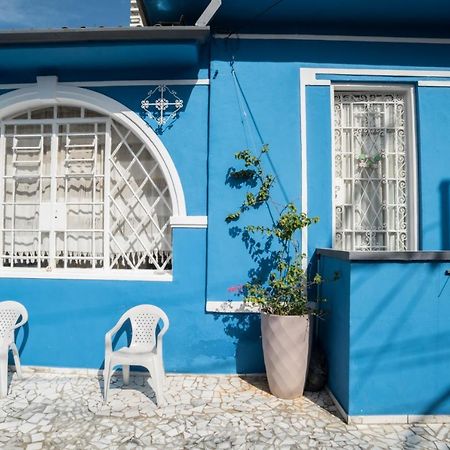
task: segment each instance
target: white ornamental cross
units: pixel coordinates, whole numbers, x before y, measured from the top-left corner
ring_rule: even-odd
[[[178,112],[183,106],[183,101],[176,94],[176,92],[170,89],[165,85],[161,85],[150,91],[145,99],[141,101],[141,107],[151,119],[155,120],[159,127],[161,127],[171,120],[175,118]],[[171,98],[170,99],[166,98],[168,93]]]

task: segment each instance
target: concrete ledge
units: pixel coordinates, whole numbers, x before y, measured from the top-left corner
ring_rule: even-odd
[[[419,262],[446,261],[450,262],[450,251],[405,251],[401,252],[379,251],[368,252],[360,251],[347,251],[325,248],[319,248],[315,250],[318,256],[326,256],[342,260],[351,261],[371,261],[388,262],[392,261]]]
[[[37,30],[9,30],[0,32],[0,45],[72,42],[125,41],[178,41],[191,40],[203,43],[209,36],[210,31],[209,27],[189,26],[163,27],[154,26],[152,27],[95,28],[84,28]]]
[[[411,414],[401,415],[375,415],[353,416],[347,414],[328,386],[325,389],[336,407],[343,420],[348,424],[391,424],[438,423],[450,423],[450,415],[415,415]]]

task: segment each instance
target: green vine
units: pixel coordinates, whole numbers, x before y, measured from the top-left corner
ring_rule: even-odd
[[[317,273],[310,282],[303,268],[304,256],[301,252],[301,246],[298,238],[302,229],[316,223],[319,219],[315,217],[310,218],[304,212],[299,212],[294,203],[288,203],[281,207],[272,201],[272,190],[276,182],[276,176],[266,173],[261,158],[270,151],[266,144],[261,150],[261,154],[257,156],[249,150],[245,150],[235,153],[235,159],[243,163],[243,168],[239,170],[232,168],[229,172],[230,178],[240,183],[245,183],[251,187],[246,194],[242,203],[237,210],[227,215],[225,220],[229,224],[239,220],[244,213],[250,210],[255,210],[263,205],[267,206],[271,223],[270,226],[256,225],[248,225],[243,228],[250,235],[258,234],[270,242],[270,247],[275,249],[270,252],[272,265],[270,272],[265,279],[255,277],[245,284],[240,291],[244,296],[244,301],[259,305],[262,311],[270,314],[283,315],[303,315],[317,312],[309,307],[307,296],[307,288],[322,283],[322,277]]]

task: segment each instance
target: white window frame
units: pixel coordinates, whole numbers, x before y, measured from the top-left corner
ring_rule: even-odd
[[[57,174],[57,152],[61,144],[57,144],[56,138],[59,134],[58,127],[62,125],[83,124],[103,124],[105,127],[104,136],[105,134],[104,163],[103,175],[96,174],[104,179],[104,191],[102,198],[104,220],[102,232],[104,244],[104,251],[103,260],[105,265],[101,268],[52,268],[55,257],[55,235],[56,231],[52,228],[49,232],[50,241],[49,254],[50,265],[46,268],[34,267],[27,268],[21,267],[0,266],[0,271],[13,278],[17,272],[20,276],[24,273],[28,274],[34,271],[44,274],[50,274],[60,277],[78,278],[81,276],[85,278],[98,278],[99,276],[113,279],[122,278],[125,271],[126,279],[142,279],[140,272],[146,272],[145,279],[162,280],[171,280],[172,269],[163,270],[147,269],[116,269],[108,268],[111,235],[110,237],[110,217],[111,198],[109,180],[111,176],[111,162],[112,150],[111,145],[112,121],[111,117],[102,115],[95,118],[63,118],[41,119],[6,119],[1,122],[1,131],[0,150],[6,150],[5,135],[5,127],[19,125],[48,125],[52,127],[51,136],[51,163],[49,175],[52,187],[52,195],[56,196],[56,181],[62,176]],[[5,156],[0,157],[0,202],[4,203],[4,182],[6,175]],[[3,225],[3,207],[0,211],[0,223]],[[52,205],[57,206],[56,197],[50,199]],[[3,248],[3,238],[0,236],[0,248]],[[14,226],[11,230],[13,237],[16,232]],[[43,205],[42,201],[39,205],[42,215]],[[148,146],[142,141],[142,145]],[[31,111],[29,109],[23,112]],[[0,229],[4,230],[2,225]]]
[[[170,228],[189,228],[202,229],[207,228],[207,216],[193,216],[187,215],[184,193],[180,178],[169,152],[156,134],[141,117],[127,107],[116,100],[94,91],[58,82],[57,77],[53,76],[38,77],[34,85],[19,86],[14,90],[0,96],[0,120],[15,113],[30,109],[54,105],[62,105],[83,107],[93,110],[110,117],[129,129],[148,146],[156,160],[159,164],[168,184],[173,210],[173,214],[170,219]],[[76,279],[93,280],[154,281],[173,281],[173,273],[157,273],[146,270],[137,271],[133,273],[129,270],[118,270],[113,273],[107,270],[95,272],[87,270],[67,269],[54,269],[50,272],[37,270],[33,268],[14,268],[10,270],[1,268],[0,273],[0,278]]]
[[[415,109],[415,86],[398,84],[354,83],[331,83],[330,88],[331,109],[330,113],[331,119],[331,174],[332,222],[332,244],[335,249],[336,243],[335,184],[335,170],[334,163],[335,159],[334,124],[334,100],[335,92],[386,92],[401,93],[405,95],[406,101],[406,113],[407,147],[408,151],[407,164],[407,183],[408,201],[407,205],[408,209],[407,224],[408,246],[407,251],[418,251],[418,182],[416,126]]]

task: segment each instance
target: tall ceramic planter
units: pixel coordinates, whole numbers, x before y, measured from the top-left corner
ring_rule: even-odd
[[[277,397],[285,399],[292,399],[303,395],[309,359],[310,320],[308,315],[298,316],[280,316],[261,313],[261,325],[264,359],[269,386],[271,393]]]

